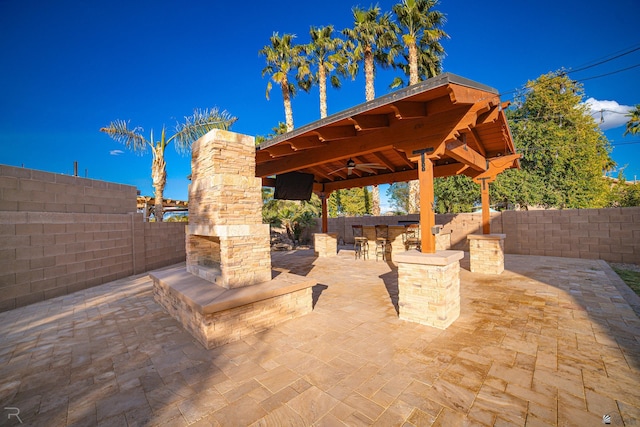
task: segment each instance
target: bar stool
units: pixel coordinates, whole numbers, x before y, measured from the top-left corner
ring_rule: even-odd
[[[364,236],[363,229],[363,225],[352,225],[352,229],[354,238],[355,260],[361,257],[365,260],[368,256],[368,239]]]
[[[378,256],[382,254],[383,261],[386,260],[386,254],[388,247],[389,243],[388,236],[388,225],[375,225],[376,241],[376,261],[378,260]]]
[[[420,233],[420,228],[419,224],[409,224],[405,226],[405,230],[403,236],[403,241],[405,248],[407,251],[414,247],[417,250],[421,250]]]

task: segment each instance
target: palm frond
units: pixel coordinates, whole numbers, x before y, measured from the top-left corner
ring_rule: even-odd
[[[128,122],[123,120],[115,120],[109,124],[109,126],[101,128],[100,131],[105,133],[110,136],[114,140],[123,144],[130,149],[137,152],[145,152],[148,142],[140,133],[144,130],[140,127],[136,127],[131,129],[128,128]]]
[[[209,109],[195,109],[193,115],[185,118],[185,123],[178,123],[175,128],[176,132],[167,142],[168,143],[175,138],[176,149],[180,152],[184,152],[188,151],[192,143],[213,129],[219,129],[228,130],[237,119],[225,110],[221,111],[216,107]]]

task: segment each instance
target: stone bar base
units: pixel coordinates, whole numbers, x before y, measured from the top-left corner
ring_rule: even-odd
[[[440,329],[445,329],[453,323],[460,315],[460,268],[459,261],[465,254],[461,251],[438,251],[433,254],[422,253],[415,250],[411,250],[397,255],[395,259],[398,265],[399,313],[400,319],[418,323]]]
[[[337,255],[337,233],[315,233],[314,236],[314,249],[316,257],[331,257]]]
[[[504,244],[505,234],[489,234],[485,235],[468,235],[470,259],[470,271],[475,273],[490,274],[501,274],[504,270]]]
[[[154,299],[205,347],[209,349],[238,340],[258,332],[266,330],[284,321],[310,313],[312,309],[312,287],[317,283],[303,277],[288,273],[280,273],[272,280],[251,286],[229,289],[222,288],[186,271],[183,266],[155,272],[150,274],[154,284]]]

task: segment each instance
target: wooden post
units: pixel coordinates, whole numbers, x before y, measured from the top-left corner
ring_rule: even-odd
[[[435,236],[432,232],[432,229],[435,225],[434,198],[434,188],[433,163],[423,152],[418,164],[420,193],[420,217],[421,239],[421,252],[426,253],[436,253],[436,241]]]
[[[327,200],[330,194],[331,193],[326,193],[322,192],[324,193],[320,193],[320,197],[322,205],[322,233],[327,233],[328,231],[328,204]]]
[[[482,214],[482,224],[483,234],[491,234],[490,219],[489,184],[490,180],[485,178],[481,180],[481,192]]]

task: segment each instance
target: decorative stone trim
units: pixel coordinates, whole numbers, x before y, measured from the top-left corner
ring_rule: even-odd
[[[470,259],[470,271],[474,273],[489,274],[501,274],[504,270],[504,246],[505,234],[488,234],[484,235],[468,235]]]
[[[395,261],[398,265],[399,313],[400,319],[434,327],[440,329],[445,329],[453,323],[460,315],[460,281],[459,274],[460,270],[459,261],[465,254],[461,251],[438,251],[433,254],[422,253],[415,250],[411,250],[396,255]]]

